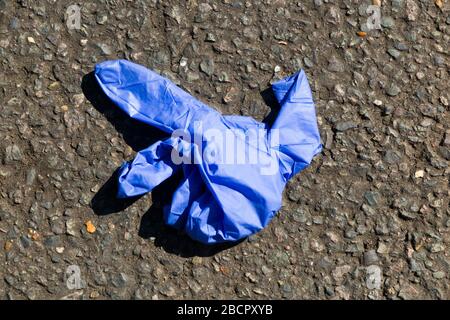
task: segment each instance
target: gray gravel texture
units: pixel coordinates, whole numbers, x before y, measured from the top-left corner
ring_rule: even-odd
[[[431,0],[381,0],[381,29],[368,30],[365,37],[356,33],[364,29],[369,1],[343,0],[179,1],[60,1],[0,1],[0,299],[123,299],[228,298],[281,299],[450,299],[450,216],[449,201],[450,122],[449,50],[450,20],[448,0],[440,8]],[[314,159],[313,165],[290,181],[284,195],[283,207],[267,229],[234,246],[205,247],[162,224],[160,205],[170,198],[171,181],[156,190],[153,194],[123,202],[114,199],[114,171],[126,160],[158,138],[158,132],[127,118],[98,92],[91,73],[96,62],[123,57],[157,70],[203,101],[226,114],[250,115],[261,121],[271,110],[270,82],[304,67],[314,92],[324,151]],[[81,7],[81,30],[71,29],[66,26],[66,8],[74,3]],[[88,220],[97,228],[92,234],[85,227]]]

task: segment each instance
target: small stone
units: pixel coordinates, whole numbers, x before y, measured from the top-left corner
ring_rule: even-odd
[[[62,254],[65,250],[65,248],[63,247],[56,247],[55,250],[58,254]]]
[[[117,275],[115,275],[113,276],[111,281],[114,286],[118,288],[122,288],[128,283],[129,279],[127,275],[124,273],[122,272]]]
[[[47,236],[43,242],[46,247],[55,247],[60,244],[60,237],[58,236],[49,236],[48,238]]]
[[[11,163],[15,161],[21,161],[23,157],[23,156],[22,152],[18,145],[13,144],[6,147],[5,154],[5,163],[7,164]]]
[[[383,242],[379,242],[377,250],[377,253],[381,254],[385,254],[389,253],[389,247],[384,243]]]
[[[98,14],[96,18],[96,22],[100,25],[101,25],[105,24],[108,19],[108,16],[105,14]]]
[[[401,157],[399,153],[395,150],[387,150],[384,155],[384,161],[385,161],[389,164],[393,164],[398,163],[401,159]]]
[[[369,205],[373,207],[377,206],[378,205],[380,196],[379,196],[378,192],[369,191],[364,194],[364,197]]]
[[[223,101],[227,104],[233,101],[237,98],[239,94],[239,90],[235,87],[231,87],[223,98]]]
[[[290,297],[290,296],[292,292],[292,288],[289,284],[285,283],[281,285],[280,288],[283,294],[283,298],[287,298]]]
[[[359,37],[363,38],[367,36],[367,32],[363,31],[358,31],[357,34]]]
[[[321,6],[323,3],[323,1],[321,0],[314,0],[314,5],[317,7]]]
[[[72,96],[71,102],[77,107],[81,105],[85,101],[85,97],[84,94],[80,93],[81,94],[76,94]]]
[[[350,129],[357,128],[357,124],[355,122],[349,121],[343,121],[345,122],[340,122],[336,124],[335,129],[342,132]]]
[[[388,105],[384,107],[383,110],[383,115],[389,115],[393,113],[394,111],[394,107],[392,105]]]
[[[8,252],[12,250],[13,246],[13,242],[11,240],[7,240],[4,245],[4,248],[5,252]]]
[[[303,61],[306,67],[311,68],[315,65],[314,64],[312,60],[307,57],[304,57]]]
[[[200,13],[207,13],[213,10],[213,9],[210,4],[209,4],[205,2],[204,3],[200,3],[198,6],[198,9]]]
[[[50,85],[49,83],[48,89],[51,90],[56,90],[60,88],[60,82],[56,81],[54,83],[53,81]]]
[[[230,79],[227,73],[223,71],[219,74],[218,79],[221,82],[230,82]]]
[[[113,53],[112,48],[110,45],[103,43],[99,43],[101,44],[96,45],[100,48],[103,55],[111,55]]]
[[[320,252],[324,250],[325,248],[325,247],[322,242],[321,242],[317,239],[313,239],[311,242],[311,250],[313,250],[315,252]]]
[[[258,279],[257,278],[253,273],[248,272],[246,273],[245,274],[246,278],[248,278],[251,283],[257,283]]]
[[[4,279],[7,284],[11,286],[14,286],[16,283],[16,278],[15,278],[11,275],[5,275]]]
[[[346,238],[350,239],[354,239],[357,235],[357,234],[353,229],[349,229],[344,233],[346,234],[344,234]]]
[[[405,0],[392,0],[392,9],[393,7],[394,11],[396,11],[401,8],[403,7],[404,1]]]
[[[420,125],[423,127],[429,127],[434,124],[434,120],[430,118],[426,118],[424,119],[420,122]]]
[[[400,56],[400,51],[394,48],[391,48],[387,50],[388,54],[395,59],[398,59]]]
[[[264,293],[264,291],[263,290],[259,288],[255,288],[254,290],[253,288],[253,292],[259,295],[263,295]]]
[[[368,266],[376,264],[379,260],[379,259],[377,255],[375,250],[370,250],[364,253],[364,255],[363,260],[365,265]]]
[[[373,103],[374,105],[378,106],[382,106],[383,104],[383,102],[382,101],[377,99],[378,100],[374,100]]]
[[[434,278],[440,280],[440,279],[444,279],[446,277],[446,273],[442,271],[436,271],[438,272],[434,272],[433,275]]]
[[[401,42],[396,42],[395,44],[395,48],[400,51],[407,51],[409,49],[407,45],[405,43]]]
[[[205,41],[210,42],[216,42],[216,38],[214,34],[212,33],[207,33],[205,40]]]
[[[409,262],[409,266],[412,272],[419,272],[423,270],[422,265],[419,263],[418,263],[416,259],[412,258],[410,258]]]
[[[23,202],[24,198],[23,192],[20,190],[16,190],[11,193],[11,197],[13,200],[15,204],[21,204]]]
[[[424,176],[424,170],[419,170],[415,172],[415,178],[423,178]]]
[[[440,99],[439,99],[443,106],[444,105],[446,107],[450,106],[449,105],[449,102],[447,98],[444,96],[440,96]]]
[[[187,66],[188,62],[188,59],[185,57],[183,57],[181,58],[179,63],[180,67],[184,67],[183,68]]]
[[[94,271],[93,276],[93,278],[95,282],[97,285],[101,285],[103,286],[107,284],[108,282],[108,280],[104,272],[100,271]]]
[[[261,70],[266,71],[270,71],[272,69],[272,65],[269,63],[263,62],[262,64],[261,62],[260,68]]]
[[[397,96],[401,91],[401,90],[396,84],[392,84],[388,86],[386,90],[387,95],[391,96],[392,97]]]
[[[18,145],[14,144],[6,147],[5,158],[5,162],[6,164],[10,164],[15,161],[21,161],[23,157],[23,155],[22,151]]]
[[[0,177],[4,178],[10,176],[12,172],[3,166],[0,166]],[[1,210],[0,213],[1,215]]]
[[[96,229],[95,225],[93,224],[91,220],[87,220],[89,221],[85,222],[86,230],[87,232],[93,234],[91,233],[95,233]]]
[[[334,269],[331,274],[334,279],[338,282],[342,282],[345,275],[351,271],[352,269],[353,268],[349,265],[341,265],[343,266],[339,266]]]
[[[416,0],[406,0],[406,11],[407,19],[410,21],[415,21],[419,15],[420,9],[416,2]]]
[[[345,70],[344,64],[336,57],[334,56],[332,56],[328,62],[328,70],[332,72],[344,72]]]
[[[401,209],[399,212],[401,218],[405,219],[406,220],[412,220],[417,219],[417,215],[416,213],[405,209]]]
[[[435,65],[439,66],[444,65],[446,60],[442,55],[436,54],[433,59],[435,64]]]
[[[170,55],[168,51],[164,49],[162,49],[153,53],[152,60],[153,63],[159,66],[163,66],[161,67],[167,66],[170,62]]]
[[[433,243],[430,247],[430,252],[435,253],[441,252],[445,250],[445,246],[441,243],[437,242],[438,243]]]
[[[66,221],[66,233],[70,235],[75,236],[79,235],[79,229],[78,229],[76,221],[72,219],[70,219]]]
[[[167,297],[172,297],[176,296],[176,291],[173,286],[168,285],[164,285],[166,286],[161,287],[159,291],[161,294]]]
[[[338,243],[340,239],[339,235],[332,231],[328,231],[327,230],[326,235],[333,243]]]
[[[171,6],[168,6],[168,10],[165,11],[165,14],[170,17],[173,18],[179,25],[181,22],[183,17],[183,13],[179,6],[175,5]]]
[[[264,264],[261,268],[262,273],[267,276],[273,273],[273,270],[268,267],[265,265]]]
[[[333,143],[334,137],[333,131],[331,129],[327,129],[325,132],[325,142],[324,147],[329,150],[330,149],[331,149]]]
[[[28,43],[33,44],[35,44],[36,43],[34,38],[30,36],[28,36],[27,39]]]
[[[17,17],[13,17],[11,20],[9,25],[11,29],[16,30],[20,27],[20,21]],[[1,0],[3,1],[5,0]]]
[[[210,76],[213,74],[214,70],[214,60],[210,58],[207,58],[200,63],[200,71],[201,71],[207,75]]]
[[[36,230],[29,228],[28,230],[28,234],[29,238],[33,240],[33,241],[37,241],[40,240],[41,236]]]
[[[392,28],[395,24],[394,19],[392,17],[388,16],[383,16],[381,20],[381,26],[385,28]]]
[[[191,83],[195,81],[198,81],[200,78],[199,74],[195,72],[189,71],[188,71],[186,75],[186,78],[187,82]]]
[[[332,24],[336,25],[340,23],[341,19],[340,11],[338,7],[336,6],[331,6],[326,14],[326,21]]]
[[[445,135],[444,141],[443,142],[444,146],[450,146],[450,130],[447,130],[446,134]]]
[[[86,157],[90,154],[90,150],[89,146],[86,141],[81,141],[83,142],[79,142],[76,149],[77,154],[81,156],[82,157]]]
[[[45,53],[43,57],[45,61],[52,61],[53,59],[53,54],[51,53]]]
[[[334,93],[335,91],[336,95],[341,97],[345,96],[345,90],[344,86],[340,84],[336,84],[334,88]]]

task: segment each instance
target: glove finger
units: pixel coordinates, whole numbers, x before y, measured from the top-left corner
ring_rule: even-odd
[[[95,70],[95,75],[98,82],[105,94],[119,107],[131,117],[149,124],[169,133],[177,129],[186,129],[194,121],[201,120],[206,122],[206,118],[220,118],[220,114],[206,105],[199,101],[167,79],[144,67],[125,60],[113,60],[97,64]]]
[[[291,167],[292,171],[289,176],[293,175],[310,163],[312,159],[321,149],[320,136],[318,128],[314,103],[311,90],[305,72],[302,70],[291,76],[274,83],[272,86],[274,93],[281,106],[279,113],[274,123],[269,132],[271,146],[276,147],[287,156],[281,159],[287,161],[292,160],[285,167]]]
[[[123,198],[140,195],[148,192],[172,175],[177,168],[171,161],[171,152],[173,148],[173,142],[171,138],[166,140],[157,142],[148,148],[138,152],[134,160],[123,164],[119,172],[119,180],[118,197]]]

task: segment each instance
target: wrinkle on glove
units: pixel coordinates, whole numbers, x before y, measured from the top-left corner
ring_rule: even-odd
[[[113,60],[98,64],[95,69],[95,76],[103,91],[114,103],[131,117],[171,134],[170,138],[157,142],[138,153],[133,161],[124,163],[119,172],[119,186],[118,197],[130,197],[146,193],[180,169],[184,176],[173,195],[171,204],[164,207],[164,217],[165,223],[183,230],[193,239],[209,244],[227,241],[236,241],[255,233],[266,226],[281,206],[283,189],[290,178],[309,165],[313,157],[322,150],[311,91],[305,74],[302,70],[273,84],[272,89],[281,107],[278,116],[269,129],[265,124],[244,116],[225,116],[196,99],[167,79],[144,67],[125,60]],[[227,142],[230,138],[236,141],[234,153],[205,134],[210,129],[223,134]],[[205,157],[205,150],[211,150],[214,155],[224,158],[231,156],[235,162],[219,162],[214,158]],[[258,161],[237,161],[235,159],[250,153],[258,155]],[[257,136],[243,136],[237,132],[259,132]],[[188,161],[180,163],[174,160],[174,153]]]

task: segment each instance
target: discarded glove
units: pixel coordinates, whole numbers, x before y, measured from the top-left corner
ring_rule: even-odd
[[[164,219],[167,224],[183,230],[192,238],[207,244],[238,240],[255,233],[265,227],[281,206],[283,189],[290,178],[310,164],[313,157],[321,151],[321,147],[312,94],[305,74],[302,70],[272,85],[273,91],[281,107],[277,117],[270,127],[249,117],[223,115],[199,101],[167,79],[139,65],[123,60],[114,60],[98,64],[95,69],[95,76],[102,89],[111,100],[131,117],[149,124],[171,134],[170,138],[157,142],[138,153],[133,161],[124,163],[120,169],[118,197],[129,197],[147,193],[178,170],[182,170],[182,180],[173,196],[171,204],[164,207]]]

